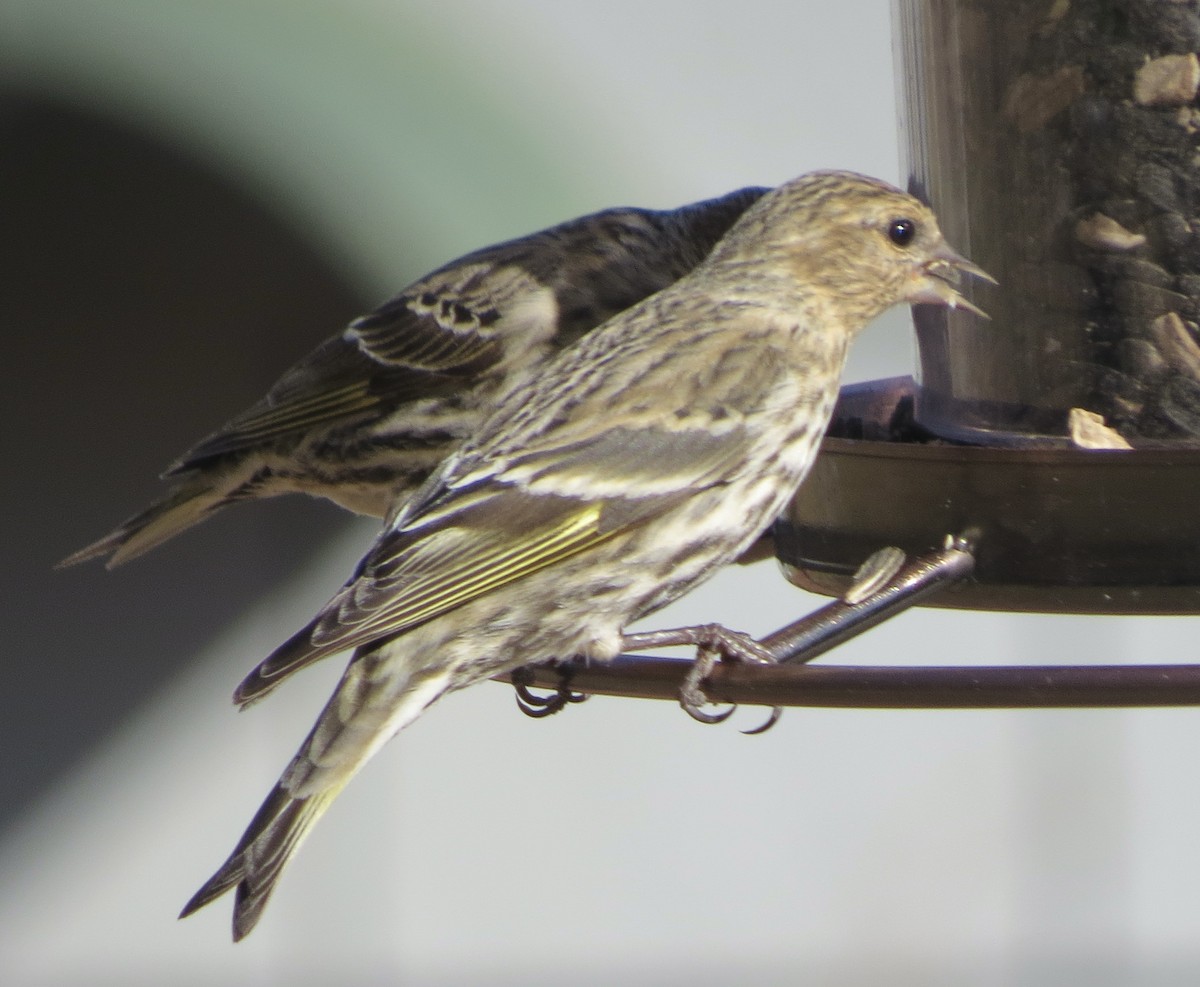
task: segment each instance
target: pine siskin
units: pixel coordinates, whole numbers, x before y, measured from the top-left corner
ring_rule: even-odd
[[[185,453],[163,475],[178,482],[164,498],[59,564],[65,566],[108,555],[110,568],[143,553],[231,503],[297,492],[325,497],[352,511],[382,517],[416,489],[452,448],[473,432],[503,388],[591,329],[690,271],[765,188],[748,188],[665,212],[623,207],[607,210],[463,256],[427,275],[326,342],[281,377],[262,400]]]
[[[536,377],[508,394],[488,419],[391,521],[350,580],[314,620],[256,667],[235,691],[242,706],[264,696],[286,676],[330,653],[356,650],[327,707],[227,861],[184,907],[186,916],[236,886],[233,931],[238,940],[255,926],[281,872],[315,822],[353,775],[385,742],[443,695],[523,664],[571,656],[608,661],[636,637],[623,635],[625,625],[663,606],[738,556],[790,498],[809,468],[833,406],[849,342],[873,317],[901,301],[972,307],[951,287],[959,272],[987,276],[947,246],[929,208],[884,182],[842,171],[805,175],[760,198],[694,272],[618,316],[549,362]]]

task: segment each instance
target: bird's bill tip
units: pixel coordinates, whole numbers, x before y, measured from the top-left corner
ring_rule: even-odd
[[[907,299],[910,303],[928,303],[967,310],[984,319],[990,318],[987,313],[966,299],[956,288],[963,274],[994,284],[998,283],[991,275],[959,254],[943,242],[930,260],[913,277]]]
[[[987,272],[950,247],[947,242],[943,241],[933,255],[934,266],[974,277],[994,285],[998,284],[997,280]]]
[[[935,276],[926,275],[916,278],[911,289],[907,294],[906,300],[911,304],[934,304],[950,308],[963,309],[985,319],[990,319],[987,313],[961,295],[951,284]]]

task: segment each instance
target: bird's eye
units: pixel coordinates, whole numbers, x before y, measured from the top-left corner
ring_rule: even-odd
[[[911,244],[916,235],[917,225],[914,220],[907,218],[896,218],[890,221],[887,231],[888,238],[897,246],[906,247]]]

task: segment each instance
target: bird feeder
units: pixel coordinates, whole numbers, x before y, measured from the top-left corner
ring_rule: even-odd
[[[778,553],[794,583],[826,594],[840,594],[857,564],[883,544],[924,552],[952,533],[970,532],[976,562],[973,576],[936,597],[937,604],[985,609],[1090,613],[1200,613],[1200,331],[1200,107],[1200,17],[1189,3],[1120,3],[1098,0],[893,0],[903,164],[911,191],[934,207],[948,240],[997,278],[1000,286],[964,285],[963,292],[992,316],[990,324],[963,312],[919,306],[912,311],[920,362],[915,376],[845,388],[820,459],[776,532]]]

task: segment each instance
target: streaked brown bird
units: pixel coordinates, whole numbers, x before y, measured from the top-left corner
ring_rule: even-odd
[[[134,558],[230,504],[296,492],[325,497],[354,512],[381,517],[411,494],[454,447],[475,430],[502,391],[543,361],[613,315],[670,284],[693,268],[765,188],[747,188],[665,212],[627,207],[607,210],[463,256],[422,278],[324,344],[282,375],[263,399],[185,453],[162,474],[175,484],[165,497],[59,564],[64,567],[107,555],[110,568]]]
[[[987,277],[947,245],[929,208],[881,180],[837,171],[807,174],[759,198],[693,273],[615,317],[558,355],[511,393],[390,522],[345,586],[311,622],[256,667],[234,693],[241,706],[263,697],[288,675],[328,655],[354,648],[349,665],[313,729],[225,863],[185,906],[183,916],[236,889],[232,933],[239,940],[254,927],[285,866],[324,810],[359,769],[385,742],[442,696],[520,665],[577,655],[602,662],[653,635],[626,635],[624,627],[670,602],[740,555],[792,496],[810,466],[832,410],[849,343],[870,320],[897,302],[927,302],[972,308],[952,286],[961,271]],[[727,631],[728,640],[753,655],[753,642]]]

